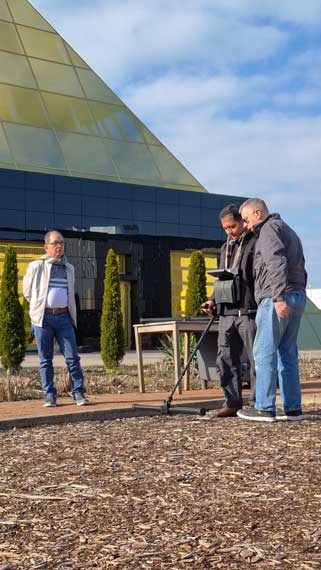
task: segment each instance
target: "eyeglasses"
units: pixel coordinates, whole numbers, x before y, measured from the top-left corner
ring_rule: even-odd
[[[64,241],[62,240],[57,241],[59,240],[51,242],[47,242],[47,245],[53,245],[55,246],[60,245],[64,245]]]

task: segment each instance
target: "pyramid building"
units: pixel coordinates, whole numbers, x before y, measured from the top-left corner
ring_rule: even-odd
[[[143,316],[169,316],[180,302],[184,287],[186,255],[176,253],[194,249],[218,248],[224,238],[218,219],[218,211],[230,201],[241,202],[241,198],[209,194],[184,166],[159,141],[27,0],[0,0],[0,241],[0,276],[1,272],[1,256],[8,241],[15,243],[20,261],[20,279],[28,261],[41,252],[41,242],[46,231],[55,227],[62,232],[67,242],[67,253],[75,265],[79,303],[87,329],[92,318],[96,332],[101,304],[104,260],[108,247],[113,247],[119,256],[123,276],[124,306],[130,323]]]

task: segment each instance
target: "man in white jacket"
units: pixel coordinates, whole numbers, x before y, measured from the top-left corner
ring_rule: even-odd
[[[42,386],[45,393],[44,407],[56,407],[56,389],[54,383],[53,357],[54,351],[54,340],[56,339],[67,365],[71,380],[73,397],[77,405],[85,405],[87,401],[84,395],[85,390],[83,373],[80,364],[73,325],[76,326],[76,309],[74,289],[74,268],[67,260],[64,254],[64,238],[57,230],[52,230],[45,235],[45,246],[46,255],[39,259],[30,263],[23,281],[23,294],[30,304],[30,316],[36,340],[40,362],[40,371]]]

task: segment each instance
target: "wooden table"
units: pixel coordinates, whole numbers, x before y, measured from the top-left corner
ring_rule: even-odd
[[[145,393],[145,388],[142,349],[142,335],[147,333],[152,334],[171,333],[173,340],[175,383],[176,383],[181,373],[180,358],[180,345],[179,336],[182,332],[185,338],[184,353],[184,363],[185,367],[190,356],[190,336],[194,333],[202,333],[208,323],[208,319],[191,319],[182,319],[165,321],[143,323],[134,325],[136,348],[138,367],[139,389],[141,393]],[[190,371],[189,367],[184,376],[184,390],[190,390]],[[218,332],[218,322],[214,322],[209,331]],[[180,384],[179,389],[180,394],[182,390]]]

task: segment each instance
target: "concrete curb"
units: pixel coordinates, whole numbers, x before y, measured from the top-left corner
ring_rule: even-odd
[[[47,425],[59,425],[69,423],[77,423],[91,421],[109,421],[114,420],[162,415],[161,411],[153,410],[154,404],[151,409],[146,408],[137,408],[133,407],[92,411],[84,411],[55,415],[51,415],[28,417],[8,419],[0,421],[0,431],[14,429],[35,427]],[[223,399],[218,400],[198,401],[179,403],[173,403],[176,409],[180,407],[187,408],[205,408],[208,410],[219,409],[223,404]],[[144,406],[148,406],[148,404],[141,404]]]

